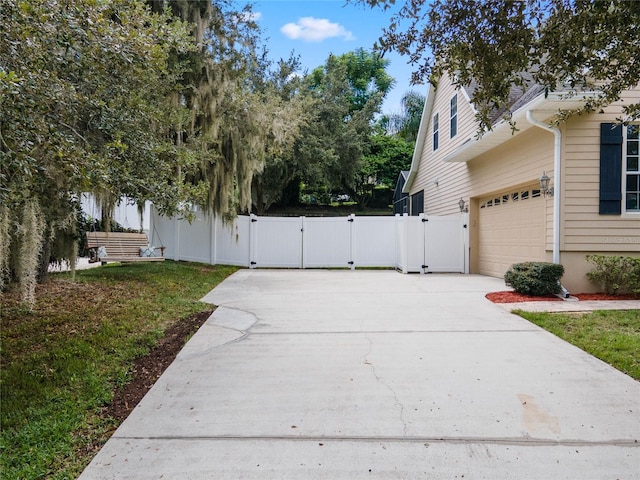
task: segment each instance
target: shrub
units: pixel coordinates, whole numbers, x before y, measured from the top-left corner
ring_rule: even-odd
[[[606,293],[611,294],[640,293],[640,258],[606,255],[587,255],[586,260],[590,263],[594,264],[594,268],[587,273],[587,277],[601,288],[603,288]]]
[[[544,262],[526,262],[522,263],[513,264],[508,271],[504,274],[505,283],[509,286],[513,287],[516,292],[529,295],[539,296],[560,293],[561,287],[559,281],[564,272],[564,267],[559,264]]]

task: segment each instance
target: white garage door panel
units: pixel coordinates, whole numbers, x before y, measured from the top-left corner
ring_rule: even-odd
[[[481,208],[479,218],[479,273],[498,277],[503,276],[507,269],[514,263],[528,261],[545,261],[545,202],[543,197],[534,197]],[[483,201],[481,205],[487,204]]]

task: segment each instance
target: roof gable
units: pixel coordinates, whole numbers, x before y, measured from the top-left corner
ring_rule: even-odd
[[[442,159],[446,162],[465,162],[503,143],[533,127],[526,118],[526,114],[529,110],[538,112],[539,120],[549,119],[562,110],[571,110],[580,107],[587,98],[592,98],[598,92],[585,92],[575,93],[563,88],[555,92],[549,92],[542,86],[535,83],[531,74],[523,73],[525,87],[515,85],[511,88],[508,107],[495,110],[491,115],[492,129],[478,138],[475,134]],[[430,87],[422,116],[410,171],[403,192],[409,192],[416,177],[428,134],[428,129],[433,111],[437,88]],[[473,94],[477,85],[472,84],[460,89],[471,106],[475,110],[472,102]],[[511,123],[505,119],[505,112],[507,118],[518,124],[518,129],[514,130]]]

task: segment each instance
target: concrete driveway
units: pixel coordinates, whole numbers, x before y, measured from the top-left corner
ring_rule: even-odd
[[[240,270],[203,298],[219,307],[84,472],[80,480],[99,479],[509,479],[640,479],[640,383],[483,298],[488,291],[504,290],[503,280],[471,275],[404,275],[391,271],[356,271]]]

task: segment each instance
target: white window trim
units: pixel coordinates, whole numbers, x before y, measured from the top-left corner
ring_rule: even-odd
[[[454,138],[458,133],[458,104],[457,97],[458,97],[457,93],[450,99],[449,105],[450,115],[449,129],[450,127],[450,138]],[[455,113],[452,114],[452,105],[455,98]],[[455,121],[455,133],[452,132],[453,129],[451,127]]]
[[[640,210],[627,210],[626,205],[626,197],[627,189],[626,191],[627,175],[627,143],[628,139],[627,137],[628,131],[627,126],[624,126],[623,131],[622,159],[621,191],[622,195],[621,203],[621,212],[623,216],[630,217],[636,217],[640,216]],[[633,124],[639,127],[640,125]]]
[[[439,148],[440,139],[439,136],[439,126],[440,128],[439,112],[436,112],[432,118],[432,143],[433,151],[437,151]],[[437,139],[437,146],[436,143],[436,137]]]

